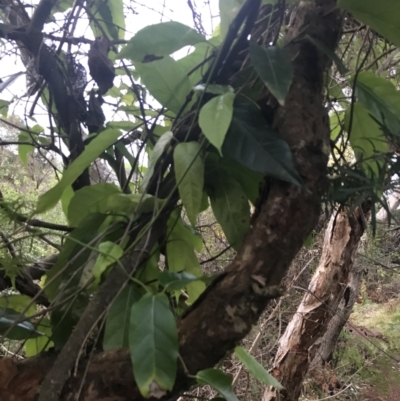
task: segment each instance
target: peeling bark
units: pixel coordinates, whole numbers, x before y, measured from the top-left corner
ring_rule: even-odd
[[[311,281],[307,292],[280,340],[272,371],[273,375],[281,382],[285,389],[280,391],[272,388],[267,388],[264,394],[263,401],[289,400],[294,401],[299,398],[304,378],[311,362],[318,351],[317,340],[326,333],[327,325],[338,306],[348,282],[350,273],[359,242],[365,230],[365,214],[369,213],[370,205],[366,203],[362,208],[357,208],[351,215],[346,209],[333,214],[330,221],[325,234],[323,250],[319,265]]]
[[[318,348],[314,359],[311,364],[310,370],[319,368],[332,359],[333,351],[334,353],[341,331],[346,324],[351,314],[359,292],[361,281],[361,272],[355,271],[350,274],[349,280],[338,308],[335,314],[330,321],[325,334],[316,344]]]
[[[323,105],[322,88],[323,74],[330,62],[304,35],[309,35],[319,40],[328,48],[334,50],[338,40],[341,27],[341,14],[335,9],[335,0],[317,0],[311,3],[301,3],[293,22],[286,35],[287,49],[293,61],[294,79],[284,107],[278,108],[274,126],[290,146],[296,167],[304,183],[302,188],[278,181],[273,181],[265,199],[260,199],[260,211],[236,258],[226,270],[206,291],[178,324],[180,355],[188,371],[193,374],[200,370],[213,366],[243,338],[257,321],[270,299],[280,295],[280,284],[293,259],[318,221],[320,210],[321,196],[324,190],[329,149],[329,118]],[[131,363],[128,349],[115,352],[104,352],[96,355],[72,377],[68,380],[60,400],[73,400],[79,393],[81,401],[124,401],[141,399],[132,376]],[[35,369],[47,358],[53,358],[44,354],[34,359],[15,364],[16,372],[5,388],[20,401],[34,401],[33,389],[26,395],[20,395],[18,386],[13,387],[10,383],[23,383],[30,374],[34,376],[31,385],[36,391],[54,360],[41,369]],[[180,367],[175,387],[172,392],[162,398],[166,400],[176,399],[192,382]]]

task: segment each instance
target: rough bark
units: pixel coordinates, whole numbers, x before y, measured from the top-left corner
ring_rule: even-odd
[[[244,242],[242,249],[223,275],[212,284],[200,299],[178,324],[180,355],[188,371],[193,374],[200,370],[213,366],[247,334],[262,312],[270,299],[280,294],[279,285],[291,262],[318,220],[329,151],[329,121],[327,113],[323,106],[322,89],[323,73],[330,61],[310,42],[304,38],[307,34],[317,39],[330,49],[335,50],[341,27],[341,16],[335,8],[335,0],[318,0],[311,3],[301,3],[292,25],[286,35],[287,49],[293,60],[294,80],[285,102],[285,106],[278,108],[274,126],[290,146],[296,167],[305,184],[302,188],[274,180],[265,199],[260,199],[260,212]],[[104,352],[91,359],[85,369],[84,364],[77,374],[69,378],[61,399],[70,401],[80,393],[83,401],[140,400],[132,375],[130,358],[127,349],[116,352]],[[15,375],[4,387],[19,400],[30,401],[34,399],[33,393],[38,387],[52,363],[36,369],[48,356],[43,355],[14,366]],[[192,383],[180,367],[175,389],[163,399],[174,399]],[[29,394],[25,396],[18,393],[28,378],[32,377]],[[19,382],[20,386],[11,386]]]
[[[353,271],[350,275],[349,280],[338,308],[329,323],[325,334],[316,344],[318,349],[309,370],[321,368],[326,363],[330,361],[335,350],[341,331],[346,324],[351,314],[359,292],[362,273],[359,271]]]
[[[285,388],[280,391],[273,388],[266,388],[263,401],[287,400],[295,401],[299,398],[303,381],[310,364],[318,349],[316,342],[325,332],[333,313],[337,308],[345,290],[359,242],[365,229],[365,214],[369,212],[370,205],[365,204],[364,209],[358,208],[351,214],[346,210],[335,212],[332,216],[325,234],[323,250],[319,265],[311,281],[307,292],[280,340],[272,371],[273,375],[280,381]]]

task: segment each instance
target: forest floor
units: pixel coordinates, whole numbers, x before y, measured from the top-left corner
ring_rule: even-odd
[[[336,388],[331,392],[325,390],[323,394],[313,391],[307,391],[307,385],[305,385],[305,394],[304,400],[314,400],[323,399],[365,401],[400,401],[400,299],[396,299],[383,303],[375,303],[367,302],[357,305],[339,341],[333,362],[335,367],[320,373],[325,379],[325,383],[317,379],[314,388]],[[340,382],[340,386],[334,386]]]

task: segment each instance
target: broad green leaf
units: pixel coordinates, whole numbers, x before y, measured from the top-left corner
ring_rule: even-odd
[[[47,350],[54,346],[53,342],[50,339],[52,335],[52,331],[51,327],[50,320],[46,318],[42,318],[38,324],[37,323],[36,329],[45,335],[35,338],[31,338],[25,341],[24,345],[25,351],[25,357],[31,357],[36,355],[43,351]]]
[[[180,290],[186,287],[191,282],[199,280],[199,278],[191,274],[183,272],[180,273],[166,270],[159,275],[159,281],[161,285],[165,287],[169,291],[173,291]]]
[[[117,186],[107,183],[101,183],[82,188],[75,193],[70,201],[68,209],[68,220],[70,225],[74,227],[79,225],[79,224],[85,216],[93,212],[103,212],[108,199],[110,196],[121,192]]]
[[[233,178],[238,181],[246,195],[247,198],[251,201],[254,206],[259,195],[260,185],[264,178],[262,174],[252,170],[244,166],[232,159],[227,157],[221,158],[221,165],[227,169],[230,173]]]
[[[386,79],[377,76],[371,72],[362,72],[357,76],[356,87],[356,93],[359,101],[364,104],[373,117],[389,130],[393,135],[400,135],[400,93],[392,83]]]
[[[378,1],[374,0],[338,0],[338,6],[349,12],[356,18],[369,26],[394,44],[400,47],[400,14],[397,12],[399,4],[397,0],[382,0]]]
[[[200,212],[202,212],[208,209],[209,205],[208,198],[208,196],[206,192],[203,192],[202,197],[201,203]]]
[[[146,172],[144,176],[143,182],[141,186],[142,190],[145,191],[153,175],[156,164],[158,160],[164,151],[171,141],[173,137],[173,133],[170,131],[166,131],[160,138],[155,145],[149,159],[148,167]]]
[[[60,199],[63,193],[67,187],[73,184],[73,183],[91,163],[97,159],[103,151],[110,147],[118,138],[120,135],[120,131],[113,129],[106,129],[96,136],[85,148],[82,154],[78,156],[64,172],[62,178],[58,184],[39,197],[36,210],[37,213],[42,213],[54,207]]]
[[[106,124],[107,129],[108,128],[119,129],[126,131],[130,131],[134,129],[140,125],[140,123],[136,123],[129,121],[111,121]]]
[[[193,248],[198,252],[202,252],[203,244],[202,238],[198,231],[197,231],[191,226],[185,223],[181,218],[179,212],[176,210],[172,212],[168,221],[168,232],[172,232],[178,237],[186,242]]]
[[[103,346],[104,350],[117,349],[129,347],[129,339],[130,321],[131,309],[134,304],[139,301],[143,294],[143,290],[135,285],[128,284],[113,302],[111,307],[107,315],[103,341]]]
[[[198,142],[179,143],[174,150],[174,168],[180,196],[185,207],[189,220],[194,227],[196,224],[197,216],[200,211],[202,194],[204,183],[204,164],[200,155],[201,147]]]
[[[175,272],[185,272],[197,277],[202,277],[202,271],[199,263],[193,248],[190,244],[173,232],[168,236],[167,249],[167,257],[169,269]],[[195,282],[191,282],[187,284],[187,292],[189,296],[189,303],[193,303],[205,289],[205,284],[200,281]]]
[[[351,145],[358,161],[362,163],[362,165],[368,173],[377,177],[379,176],[379,167],[382,166],[382,162],[379,158],[379,153],[385,153],[389,151],[389,145],[379,126],[370,116],[367,109],[360,102],[356,102],[352,108],[349,107],[345,115],[345,125],[347,132],[349,129],[350,121],[351,119],[351,131],[349,134]],[[351,117],[351,112],[353,112],[352,120]]]
[[[193,232],[191,227],[184,224],[178,214],[175,212],[172,213],[168,222],[167,255],[168,266],[171,271],[178,272],[185,272],[198,277],[202,276],[202,271],[196,255],[194,249],[201,251],[202,243],[201,237]],[[189,296],[188,303],[193,303],[205,289],[205,284],[200,281],[187,283],[187,292]]]
[[[135,67],[139,74],[142,82],[153,97],[165,107],[175,113],[178,113],[185,104],[187,96],[189,95],[192,86],[189,79],[180,66],[173,58],[168,56],[160,60],[149,63],[135,63]]]
[[[118,261],[122,256],[124,251],[119,245],[114,243],[110,241],[100,243],[98,249],[99,253],[93,268],[93,275],[97,283],[100,282],[101,276],[106,270],[110,266]]]
[[[0,114],[5,118],[7,117],[8,111],[8,107],[10,103],[9,101],[4,100],[0,99]]]
[[[255,69],[260,77],[271,92],[282,106],[284,105],[284,101],[291,85],[293,77],[293,69],[291,61],[284,48],[276,46],[271,46],[264,48],[251,41],[249,50],[250,58]]]
[[[185,46],[193,46],[200,42],[206,41],[204,37],[193,29],[181,23],[174,21],[169,21],[147,26],[140,30],[129,40],[127,45],[122,50],[116,58],[127,58],[133,61],[137,61],[141,62],[150,61],[155,58],[169,55]]]
[[[146,397],[159,396],[168,390],[172,390],[174,384],[177,369],[178,347],[178,340],[176,324],[174,316],[170,308],[169,301],[165,294],[160,293],[156,295],[146,294],[136,303],[132,307],[131,311],[129,337],[129,345],[132,361],[134,377],[142,396]]]
[[[242,6],[246,0],[219,0],[219,6],[221,22],[220,25],[220,33],[221,39],[225,37],[231,24]]]
[[[62,195],[60,200],[61,202],[61,206],[64,214],[67,219],[68,219],[68,210],[69,204],[71,200],[74,195],[74,192],[71,186],[67,186]]]
[[[224,397],[226,401],[239,401],[233,391],[232,386],[232,376],[221,371],[217,369],[206,369],[197,373],[196,377],[197,381],[200,385],[209,385],[220,393]]]
[[[212,54],[213,48],[212,44],[202,42],[197,44],[193,52],[182,58],[177,61],[183,71],[186,75],[191,71],[189,78],[194,86],[200,81],[210,65],[211,60],[204,64],[203,61]],[[199,68],[195,69],[195,67],[201,65]]]
[[[27,165],[28,163],[28,154],[33,151],[36,148],[32,145],[19,144],[18,146],[18,150],[19,156],[23,164]],[[18,137],[18,141],[21,142],[27,142],[32,143],[32,139],[30,135],[26,132],[21,132]]]
[[[229,243],[234,249],[238,250],[242,243],[244,237],[248,231],[250,226],[250,207],[246,196],[241,186],[228,172],[224,174],[221,170],[214,172],[213,176],[207,179],[212,186],[206,187],[211,203],[212,209],[217,220],[221,226]]]
[[[93,15],[94,19],[89,23],[95,37],[103,36],[104,31],[108,33],[112,39],[116,40],[120,39],[124,39],[125,33],[125,17],[123,9],[123,0],[114,0],[110,1],[98,0],[94,0],[91,4],[90,10]]]
[[[263,366],[251,355],[246,351],[243,347],[237,346],[234,351],[236,355],[250,374],[252,376],[257,380],[269,386],[272,386],[278,389],[283,389],[283,387],[273,376],[269,374]]]
[[[232,158],[247,167],[264,175],[272,176],[297,185],[301,185],[301,180],[294,166],[291,152],[287,144],[267,123],[257,106],[242,96],[238,96],[235,100],[232,122],[223,146],[223,154]]]
[[[201,109],[199,115],[199,124],[203,133],[210,142],[219,152],[221,155],[221,149],[226,135],[232,120],[233,110],[233,104],[235,97],[234,93],[229,92],[223,95],[216,96],[207,102]]]
[[[11,309],[15,311],[20,314],[24,313],[23,314],[28,317],[36,313],[36,303],[32,302],[32,298],[25,295],[17,294],[10,295],[4,295],[0,297],[0,308],[5,309]]]

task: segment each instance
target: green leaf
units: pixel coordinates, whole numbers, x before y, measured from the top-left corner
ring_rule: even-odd
[[[61,199],[61,204],[63,212],[66,218],[68,219],[68,211],[69,205],[71,200],[74,195],[74,192],[71,186],[67,186],[62,195],[60,201]]]
[[[111,121],[106,124],[107,129],[108,128],[119,129],[126,131],[131,131],[133,130],[140,125],[142,124],[140,123],[136,123],[129,121]]]
[[[192,246],[173,232],[169,235],[167,245],[167,257],[169,269],[176,272],[185,272],[197,277],[202,277],[202,271],[199,263]],[[193,303],[201,294],[205,289],[205,284],[200,281],[195,282],[191,282],[186,285],[189,297],[188,303]]]
[[[151,154],[149,158],[149,162],[147,170],[144,176],[143,181],[141,188],[145,191],[150,180],[153,175],[156,164],[158,160],[163,153],[165,149],[169,144],[173,138],[173,134],[171,131],[167,131],[161,136],[155,145]]]
[[[233,110],[233,104],[235,97],[234,93],[229,92],[223,95],[217,96],[208,101],[201,109],[199,115],[199,124],[203,133],[210,142],[219,152],[221,155],[221,149],[226,135],[232,120]]]
[[[103,341],[103,346],[104,350],[117,349],[129,347],[129,339],[130,321],[131,309],[134,304],[139,301],[143,294],[143,290],[139,287],[128,284],[113,302],[111,307],[107,315]]]
[[[25,349],[25,357],[31,357],[36,355],[43,351],[48,350],[55,345],[53,343],[50,339],[52,335],[52,331],[51,327],[50,320],[46,318],[42,318],[38,324],[37,323],[36,329],[45,335],[35,338],[31,338],[25,341],[24,347]]]
[[[120,135],[120,131],[113,129],[106,129],[96,136],[85,148],[81,155],[78,156],[64,172],[62,178],[58,184],[39,197],[36,210],[37,213],[42,213],[54,207],[60,199],[63,193],[67,187],[73,184],[73,183],[91,163],[97,159],[103,151],[110,147],[118,138]]]
[[[208,196],[206,192],[203,192],[202,197],[201,203],[200,212],[202,212],[208,209],[209,205],[208,198]]]
[[[341,75],[344,75],[348,73],[348,70],[341,59],[329,48],[322,42],[314,38],[308,34],[306,34],[305,37],[307,39],[312,43],[323,53],[329,58],[336,64],[337,69]]]
[[[190,92],[192,87],[191,82],[178,63],[172,58],[168,56],[160,60],[149,63],[135,63],[135,67],[139,74],[142,82],[153,97],[165,107],[175,113],[179,112],[186,102],[186,99]]]
[[[19,314],[23,314],[26,316],[30,316],[36,314],[36,303],[32,302],[32,298],[25,295],[15,294],[10,295],[4,295],[0,297],[0,308],[7,309],[11,309],[15,311]]]
[[[167,255],[168,266],[171,271],[178,272],[185,272],[197,277],[201,277],[203,274],[194,249],[201,251],[202,243],[201,237],[193,232],[190,226],[185,225],[175,210],[168,221]],[[191,304],[198,298],[205,288],[205,284],[200,281],[192,282],[187,284],[187,292],[189,296],[188,303]]]
[[[5,118],[7,117],[8,111],[8,107],[10,103],[9,101],[4,100],[0,99],[0,114]]]
[[[351,145],[355,153],[357,160],[362,163],[362,165],[368,173],[378,177],[380,168],[382,166],[383,160],[379,158],[379,153],[385,153],[389,151],[389,145],[379,126],[370,116],[367,109],[360,103],[356,102],[352,108],[349,107],[345,115],[345,125],[347,132],[349,129],[351,111],[353,112],[351,130],[349,134]]]
[[[263,181],[264,177],[261,173],[251,170],[232,159],[227,157],[221,158],[221,166],[225,167],[230,173],[233,178],[238,181],[246,195],[246,196],[252,203],[254,205],[259,195],[260,183]]]
[[[232,376],[221,371],[217,369],[204,369],[206,370],[199,371],[196,376],[197,382],[201,385],[209,385],[219,392],[227,401],[239,401],[233,391],[232,386]]]
[[[235,353],[244,366],[255,379],[269,386],[272,386],[278,389],[283,389],[283,387],[273,376],[269,374],[263,366],[251,355],[242,347],[239,346],[235,348]]]
[[[220,25],[220,35],[223,39],[225,37],[231,24],[244,3],[244,0],[219,0],[219,6],[221,22]]]
[[[99,254],[96,260],[95,264],[93,268],[93,275],[95,279],[95,282],[99,283],[102,275],[106,270],[110,266],[118,261],[122,256],[124,251],[119,245],[114,243],[110,241],[100,243],[98,248]]]
[[[366,24],[383,36],[389,41],[398,46],[400,46],[400,14],[397,12],[399,4],[397,0],[382,0],[378,1],[374,0],[338,0],[338,6],[353,14],[354,17]]]
[[[103,36],[103,31],[109,34],[113,40],[124,39],[125,33],[125,17],[123,9],[123,0],[114,0],[110,1],[98,0],[94,0],[90,8],[90,10],[94,18],[91,19],[90,26],[95,37]]]
[[[371,72],[362,72],[357,76],[356,87],[356,94],[360,103],[361,101],[375,119],[380,122],[383,126],[387,127],[390,132],[395,135],[400,135],[400,93],[392,83],[386,79],[377,76]]]
[[[223,154],[231,157],[245,166],[264,175],[272,176],[297,185],[301,185],[301,180],[294,166],[290,149],[286,142],[269,126],[256,105],[242,96],[238,96],[235,100],[232,123],[226,137],[223,148]]]
[[[165,287],[169,291],[173,291],[180,290],[186,287],[191,282],[199,280],[199,278],[189,273],[181,272],[180,273],[166,270],[159,275],[159,281],[161,285]]]
[[[193,46],[200,42],[204,42],[205,38],[193,29],[181,23],[174,21],[169,21],[147,26],[140,30],[129,40],[127,45],[122,50],[116,58],[127,58],[133,61],[145,62],[146,60],[169,55],[185,46]]]
[[[93,212],[105,212],[104,206],[106,205],[108,200],[112,195],[121,193],[120,189],[115,185],[107,183],[100,183],[91,186],[85,187],[75,192],[69,204],[68,211],[68,221],[71,226],[78,226],[84,217]]]
[[[281,48],[277,46],[271,46],[264,48],[251,41],[250,43],[249,54],[254,67],[260,77],[271,92],[282,106],[284,105],[284,101],[292,83],[293,75],[293,69],[291,61],[284,48]]]
[[[202,42],[197,44],[193,52],[182,58],[177,61],[183,71],[186,75],[191,71],[189,78],[194,86],[202,79],[203,75],[210,65],[211,60],[204,64],[203,62],[206,58],[212,54],[213,47],[210,43],[206,43]],[[201,65],[200,67],[193,71],[195,67]]]
[[[174,150],[174,164],[175,174],[180,196],[185,207],[189,220],[194,227],[196,224],[197,216],[200,211],[203,187],[204,185],[204,164],[201,158],[201,147],[199,143],[195,142],[179,143]]]
[[[206,189],[210,198],[212,209],[217,220],[221,226],[229,243],[234,249],[238,250],[242,243],[244,237],[248,231],[250,226],[250,206],[246,196],[240,184],[227,172],[220,169],[213,172],[211,177],[208,177],[208,185]]]
[[[18,146],[18,150],[19,156],[23,164],[27,165],[28,163],[28,154],[33,151],[36,148],[32,145],[19,144]],[[32,139],[30,135],[26,132],[22,131],[19,135],[18,137],[18,141],[21,142],[27,142],[31,143]]]
[[[168,230],[174,233],[178,237],[186,242],[198,252],[202,252],[203,244],[202,238],[198,231],[197,231],[191,226],[185,223],[181,218],[179,212],[176,210],[172,212],[168,221]]]
[[[165,294],[160,293],[156,295],[146,294],[136,303],[132,307],[131,311],[129,339],[130,350],[135,380],[143,397],[159,397],[168,390],[172,390],[174,384],[177,369],[178,347],[178,339],[175,319],[169,305],[169,300]]]

